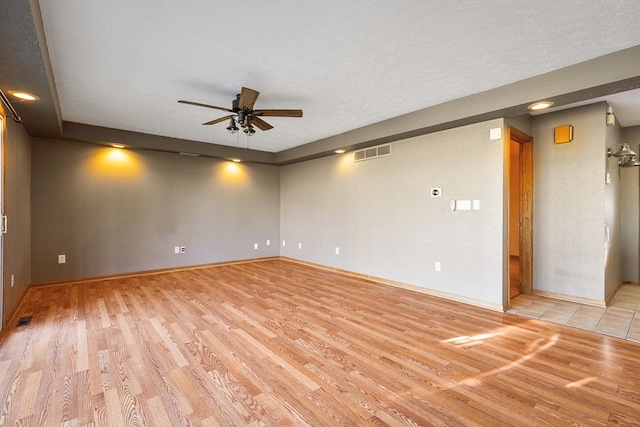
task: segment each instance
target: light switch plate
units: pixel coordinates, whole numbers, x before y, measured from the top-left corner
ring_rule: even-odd
[[[467,210],[471,210],[471,200],[458,200],[456,203],[456,210],[461,210],[459,211]]]
[[[496,140],[501,139],[502,135],[501,134],[501,128],[494,128],[490,129],[490,140]]]

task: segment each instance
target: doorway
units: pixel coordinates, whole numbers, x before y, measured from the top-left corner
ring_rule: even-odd
[[[521,293],[520,282],[520,233],[519,231],[521,222],[520,211],[521,200],[520,187],[521,180],[520,159],[520,144],[510,139],[509,176],[509,229],[508,233],[509,237],[509,297],[513,298]]]
[[[508,215],[507,260],[508,272],[507,276],[509,300],[520,293],[531,294],[533,290],[533,265],[532,261],[533,253],[532,217],[533,195],[533,154],[532,137],[512,127],[507,127],[505,148],[507,152],[508,175],[507,182]]]

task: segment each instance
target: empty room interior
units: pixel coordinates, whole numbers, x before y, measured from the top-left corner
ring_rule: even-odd
[[[0,2],[0,173],[1,241],[0,425],[137,426],[325,425],[572,426],[640,425],[640,2],[589,3],[578,0],[525,2],[354,1],[350,2],[160,1],[7,0]]]

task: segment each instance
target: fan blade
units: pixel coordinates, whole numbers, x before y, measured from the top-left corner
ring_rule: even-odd
[[[198,106],[203,107],[211,108],[229,112],[235,112],[232,110],[227,108],[221,107],[205,104],[189,101],[181,100],[177,101],[180,103]]]
[[[238,103],[238,107],[242,109],[243,108],[248,110],[252,110],[255,103],[259,95],[259,92],[242,86],[242,89]]]
[[[254,125],[263,131],[265,131],[273,128],[273,126],[256,116],[252,116],[250,122],[253,126]]]
[[[204,125],[211,125],[216,124],[230,119],[235,116],[234,115],[231,115],[223,117],[204,123],[202,124]]]
[[[285,117],[302,117],[303,115],[302,110],[296,110],[274,109],[266,109],[264,110],[256,110],[253,112],[254,116],[258,116]]]

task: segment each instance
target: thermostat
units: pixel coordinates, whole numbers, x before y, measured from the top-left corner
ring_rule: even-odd
[[[441,197],[442,195],[442,188],[438,187],[435,187],[431,189],[431,197]]]

